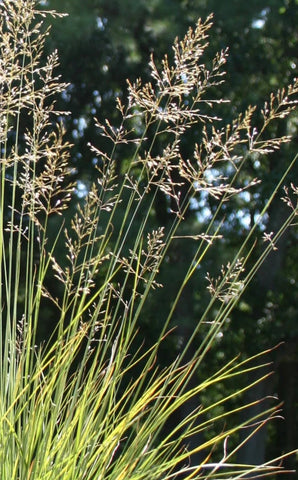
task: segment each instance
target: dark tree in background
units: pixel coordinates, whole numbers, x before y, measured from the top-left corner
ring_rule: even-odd
[[[132,81],[139,77],[149,80],[148,59],[153,52],[157,64],[177,36],[183,36],[188,26],[214,12],[214,26],[210,33],[210,60],[216,51],[229,47],[226,82],[215,94],[231,100],[221,108],[225,121],[251,104],[261,105],[270,92],[287,85],[297,74],[298,0],[208,0],[84,0],[47,0],[46,7],[68,12],[69,16],[54,23],[47,47],[49,51],[57,47],[61,61],[60,74],[71,85],[61,98],[59,108],[71,111],[71,115],[65,119],[68,139],[73,144],[72,161],[74,179],[78,181],[78,199],[85,193],[93,174],[94,160],[88,145],[89,141],[103,149],[110,147],[96,127],[93,118],[117,123],[116,97],[126,98],[126,77]],[[298,357],[297,230],[293,229],[282,237],[277,247],[260,269],[257,276],[231,316],[229,325],[217,344],[217,353],[210,361],[210,367],[239,352],[249,355],[283,341],[284,345],[272,354],[277,375],[251,394],[260,397],[277,393],[284,405],[285,420],[278,423],[268,432],[262,431],[239,453],[244,463],[262,463],[267,454],[294,449],[298,444],[297,406],[298,398],[297,371]],[[247,231],[256,220],[278,179],[297,152],[297,116],[292,116],[288,121],[280,124],[280,135],[293,134],[293,142],[270,158],[259,162],[258,158],[250,159],[241,176],[244,181],[257,177],[263,180],[257,194],[253,191],[230,203],[225,213],[225,238],[221,245],[217,258],[209,258],[203,269],[216,272],[232,252],[236,251]],[[175,355],[175,349],[186,343],[193,325],[204,306],[203,286],[194,281],[185,292],[178,306],[176,320],[178,327],[176,340],[169,344],[167,355]],[[197,203],[192,205],[188,215],[190,226],[196,231],[207,216],[212,214],[216,206],[209,198],[199,197]],[[155,315],[167,306],[164,299],[171,298],[176,287],[174,274],[172,292],[163,292],[157,309],[155,304],[144,320],[144,335],[154,337],[154,329],[159,320]],[[284,218],[286,205],[280,200],[282,190],[272,204],[267,219],[266,231],[277,231]],[[181,270],[187,265],[192,246],[188,252],[180,251],[178,242],[176,249],[169,253],[168,270],[164,269],[162,275],[172,275],[173,266],[178,265]],[[170,209],[166,198],[160,197],[155,206],[155,222],[166,224]],[[118,175],[122,174],[128,155],[119,158]],[[187,142],[181,148],[183,157],[188,158]],[[288,185],[297,173],[297,166],[287,180]],[[259,227],[260,240],[263,234],[264,225]],[[295,467],[293,457],[288,466]],[[255,248],[264,248],[261,241]]]

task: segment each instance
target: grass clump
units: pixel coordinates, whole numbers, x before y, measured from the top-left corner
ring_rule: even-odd
[[[241,478],[246,475],[272,475],[280,470],[279,459],[260,465],[238,465],[236,459],[239,443],[229,448],[228,437],[234,437],[245,426],[253,424],[255,432],[278,412],[276,405],[256,417],[237,425],[229,419],[252,405],[242,405],[228,410],[229,402],[253,386],[248,384],[206,406],[200,403],[200,394],[216,384],[232,380],[253,370],[260,371],[257,382],[262,381],[262,353],[251,359],[229,361],[209,378],[193,386],[190,382],[225,321],[258,268],[298,212],[291,197],[286,199],[292,208],[281,230],[272,235],[259,259],[248,269],[249,245],[257,227],[253,226],[236,257],[223,268],[220,276],[213,280],[209,274],[210,303],[185,346],[172,363],[161,368],[157,360],[160,346],[169,331],[171,318],[183,291],[205,257],[221,237],[221,224],[216,221],[222,206],[233,197],[258,183],[257,178],[242,186],[239,180],[242,167],[251,155],[269,155],[290,138],[266,138],[264,134],[270,124],[288,115],[294,107],[292,99],[297,92],[297,83],[273,96],[261,112],[262,122],[257,131],[253,126],[255,108],[250,108],[228,125],[222,126],[215,112],[223,101],[213,98],[212,92],[223,80],[227,52],[221,52],[214,59],[209,70],[202,61],[212,20],[201,21],[173,46],[173,63],[165,56],[160,69],[150,60],[152,83],[143,84],[141,80],[128,84],[128,101],[116,103],[122,119],[119,126],[96,122],[102,134],[112,142],[109,152],[90,146],[97,158],[96,177],[85,197],[79,201],[73,216],[69,218],[68,209],[76,199],[69,146],[64,140],[63,113],[55,110],[55,99],[66,87],[54,73],[58,60],[56,51],[42,63],[43,46],[48,32],[43,30],[42,17],[56,12],[41,12],[34,0],[3,1],[0,6],[1,49],[0,72],[0,142],[1,146],[0,243],[1,364],[0,373],[0,471],[2,480],[64,479],[99,479]],[[156,341],[146,349],[138,339],[138,326],[145,307],[156,290],[161,288],[159,272],[167,258],[167,253],[177,239],[187,242],[191,237],[197,247],[167,317],[163,321]],[[217,212],[203,232],[187,232],[186,211],[198,192],[205,192],[218,202]],[[152,213],[159,192],[165,195],[172,220],[170,225],[153,226]],[[180,154],[181,140],[194,127],[200,130],[200,142],[193,144],[193,157],[186,161]],[[50,337],[41,341],[41,331],[47,302],[51,303],[55,316],[55,326]],[[177,411],[192,399],[197,404],[182,421],[173,422]],[[225,418],[227,427],[210,438],[203,433]],[[208,331],[189,359],[187,353],[203,326]],[[215,302],[220,302],[216,318],[209,322],[209,313]],[[52,293],[50,280],[59,284],[59,297]],[[260,217],[265,216],[273,197],[274,191]],[[190,447],[189,439],[202,438],[201,442]],[[221,451],[221,460],[213,459],[214,450]],[[217,408],[226,405],[226,409],[217,417]],[[198,452],[203,460],[196,464],[194,458]]]

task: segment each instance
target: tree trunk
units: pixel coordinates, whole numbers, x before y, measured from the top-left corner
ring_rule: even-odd
[[[254,308],[254,316],[250,319],[257,324],[257,321],[263,317],[268,297],[268,292],[277,290],[277,280],[285,259],[287,242],[289,234],[287,230],[277,244],[277,250],[271,252],[261,266],[256,276],[255,288],[256,296],[259,300],[257,305]],[[265,426],[251,438],[239,452],[237,460],[241,463],[256,465],[266,462],[266,446],[267,426]],[[276,375],[250,389],[246,394],[244,401],[248,403],[274,394],[276,390]],[[270,214],[270,218],[267,227],[268,232],[277,232],[286,219],[288,214],[287,209],[278,197],[271,205]],[[261,402],[245,412],[243,420],[247,419],[251,416],[259,414],[266,409],[266,403]],[[257,373],[252,372],[251,382],[257,378]],[[247,431],[243,429],[242,440],[247,435]],[[267,349],[276,345],[266,345]],[[276,339],[276,344],[283,339]],[[267,343],[265,338],[262,343]]]
[[[278,423],[277,436],[278,446],[281,447],[283,452],[287,452],[292,450],[298,446],[298,386],[297,382],[298,362],[298,337],[296,337],[285,343],[278,358],[277,369],[279,377],[278,388],[278,395],[280,400],[284,402],[283,409],[283,414],[284,420]],[[285,469],[294,470],[298,468],[297,456],[292,455],[284,460],[283,465]],[[283,480],[294,480],[293,473],[283,474]],[[276,455],[280,454],[280,449],[277,450]]]
[[[271,376],[259,383],[247,392],[244,399],[245,404],[251,403],[257,400],[263,400],[243,411],[240,422],[243,422],[252,419],[250,423],[253,426],[245,427],[241,430],[240,437],[240,442],[245,442],[242,448],[239,450],[237,459],[239,463],[251,465],[260,465],[265,462],[266,448],[267,425],[265,422],[263,425],[246,443],[245,440],[255,429],[258,422],[259,424],[266,419],[266,415],[261,415],[270,405],[266,397],[272,393],[273,389],[273,380]],[[252,372],[248,375],[247,383],[255,381],[260,377],[260,371]],[[262,369],[262,375],[270,372],[270,367]],[[260,417],[254,421],[253,418],[260,415]],[[251,475],[254,477],[255,473]]]

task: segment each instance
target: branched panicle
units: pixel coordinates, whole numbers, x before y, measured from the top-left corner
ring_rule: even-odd
[[[114,207],[120,200],[117,193],[118,185],[118,179],[115,173],[116,166],[116,162],[113,157],[90,144],[91,151],[96,155],[98,162],[95,168],[97,172],[97,177],[96,182],[92,183],[90,188],[89,199],[97,204],[99,216],[102,211],[111,212]]]
[[[17,184],[22,193],[24,211],[41,229],[43,227],[39,219],[39,213],[44,213],[47,217],[54,214],[62,215],[62,213],[68,206],[74,186],[74,185],[67,180],[70,172],[69,165],[69,145],[63,141],[63,128],[58,127],[57,133],[53,131],[47,134],[39,145],[38,143],[39,151],[34,150],[35,144],[28,148],[26,153],[18,160],[20,164],[20,172]],[[26,144],[30,146],[31,140],[27,135],[27,140]]]
[[[202,57],[208,45],[208,31],[212,24],[210,16],[205,22],[198,21],[195,29],[190,28],[182,41],[176,40],[173,48],[174,54],[173,66],[166,55],[158,69],[152,56],[150,62],[152,82],[143,84],[140,78],[134,84],[128,83],[128,108],[126,112],[127,118],[143,119],[145,132],[153,127],[154,139],[150,147],[136,158],[143,166],[147,178],[148,190],[155,185],[167,196],[172,196],[177,206],[177,214],[181,215],[182,208],[180,192],[186,186],[196,192],[204,191],[219,200],[223,198],[227,199],[257,184],[258,180],[254,178],[244,185],[233,185],[232,178],[246,159],[253,155],[267,155],[280,148],[282,144],[290,141],[290,136],[264,138],[270,124],[289,115],[295,109],[297,93],[297,80],[286,90],[281,90],[270,96],[270,100],[262,109],[263,123],[258,130],[254,125],[254,119],[257,114],[256,107],[250,106],[244,114],[240,114],[230,125],[218,127],[222,120],[210,110],[215,104],[223,102],[207,94],[212,91],[211,87],[218,86],[223,80],[225,73],[222,68],[225,63],[228,54],[227,50],[218,53],[213,60],[210,71],[206,66]],[[184,159],[180,152],[181,139],[194,124],[201,129],[201,143],[194,145],[192,158]],[[159,141],[164,144],[161,154],[154,157],[152,153],[152,144]],[[138,186],[131,181],[137,191]]]
[[[183,181],[182,176],[180,181],[175,180],[177,176],[176,174],[179,170],[179,165],[182,161],[180,150],[180,140],[176,139],[164,147],[161,154],[154,157],[149,153],[145,153],[143,158],[139,157],[139,161],[143,166],[146,173],[147,181],[147,191],[149,192],[152,188],[157,187],[163,194],[173,198],[176,200],[176,204],[179,205],[179,196],[176,190],[183,186]]]
[[[291,183],[290,188],[285,186],[284,189],[284,196],[282,197],[282,201],[291,209],[292,213],[293,221],[298,215],[298,187],[293,183]]]
[[[129,83],[129,108],[144,113],[148,122],[160,121],[165,122],[167,131],[181,130],[181,126],[187,127],[198,120],[203,122],[216,120],[216,116],[203,114],[201,107],[205,104],[211,106],[215,103],[222,102],[205,96],[209,89],[221,83],[224,73],[221,69],[226,62],[227,50],[217,54],[212,63],[212,69],[208,70],[204,63],[200,63],[201,58],[207,47],[207,32],[211,27],[211,16],[204,23],[199,20],[194,31],[191,27],[182,41],[176,40],[173,48],[174,52],[174,63],[172,67],[167,56],[163,58],[161,72],[157,69],[152,55],[150,63],[151,73],[154,82],[143,85],[140,79],[133,84]]]
[[[64,130],[61,124],[54,125],[57,116],[65,113],[55,110],[54,97],[67,87],[54,72],[58,64],[57,51],[50,54],[44,66],[41,62],[44,44],[48,31],[41,33],[42,23],[36,19],[43,13],[35,9],[36,1],[14,2],[7,0],[0,5],[2,34],[0,42],[0,109],[1,113],[0,134],[1,152],[3,156],[0,164],[3,172],[13,168],[12,190],[22,198],[22,204],[13,200],[9,207],[15,219],[19,218],[24,225],[22,229],[15,224],[11,227],[20,231],[29,223],[22,219],[27,215],[35,222],[39,229],[43,229],[39,213],[43,213],[43,219],[54,213],[61,213],[68,205],[73,187],[69,182],[69,145],[63,140]],[[15,141],[11,142],[10,137],[13,130],[17,132]],[[11,172],[6,176],[11,179]]]
[[[269,101],[265,103],[263,108],[261,112],[263,117],[263,121],[264,123],[263,128],[265,128],[272,120],[277,119],[283,119],[289,115],[295,109],[298,102],[297,98],[298,90],[298,80],[296,77],[292,83],[286,88],[279,89],[276,94],[271,93]]]
[[[49,56],[47,64],[43,66],[40,62],[46,36],[48,32],[41,34],[42,23],[35,20],[42,13],[34,9],[35,1],[22,2],[6,0],[0,5],[0,26],[2,34],[0,44],[0,89],[1,114],[8,114],[14,117],[18,114],[20,107],[29,109],[31,115],[36,114],[37,104],[41,107],[38,111],[42,117],[47,116],[47,110],[43,102],[45,98],[64,90],[65,86],[59,79],[52,76],[53,68],[57,66],[58,61],[56,52]],[[42,87],[36,87],[39,79],[41,81]]]
[[[136,284],[140,283],[149,284],[152,289],[163,286],[155,278],[159,272],[159,267],[161,263],[165,246],[164,239],[164,228],[162,227],[147,234],[146,247],[141,249],[141,252],[137,252],[131,249],[129,251],[129,257],[122,257],[117,260],[125,272],[134,277]],[[135,293],[138,293],[137,289]]]
[[[232,265],[229,261],[226,266],[222,266],[220,274],[217,278],[211,278],[209,272],[206,277],[209,284],[207,288],[212,296],[212,297],[217,298],[222,302],[226,303],[238,297],[245,286],[241,278],[241,275],[244,271],[243,260],[237,259]]]

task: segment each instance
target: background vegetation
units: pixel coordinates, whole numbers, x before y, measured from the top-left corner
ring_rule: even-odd
[[[228,82],[216,88],[215,95],[232,100],[221,112],[227,121],[250,104],[262,105],[265,96],[278,87],[286,86],[297,74],[297,36],[298,10],[297,0],[254,0],[249,2],[217,0],[206,1],[202,0],[159,0],[132,2],[125,0],[111,2],[102,0],[81,2],[74,0],[56,2],[51,0],[46,3],[53,8],[65,9],[71,16],[55,23],[48,49],[57,47],[61,58],[61,71],[63,78],[71,84],[62,104],[63,108],[70,109],[72,114],[68,121],[71,142],[75,144],[72,157],[83,194],[90,181],[93,157],[86,147],[86,143],[97,138],[101,148],[105,147],[104,139],[99,140],[92,118],[95,114],[101,121],[107,117],[116,122],[117,113],[113,108],[115,96],[126,94],[126,78],[135,79],[141,75],[144,80],[149,79],[148,58],[152,51],[157,63],[168,50],[176,35],[183,36],[189,25],[193,25],[199,16],[205,17],[214,11],[214,26],[210,33],[210,45],[206,58],[208,62],[219,49],[230,47],[226,68]],[[264,459],[270,453],[297,446],[297,402],[298,396],[297,373],[297,232],[291,230],[279,240],[278,250],[271,255],[263,266],[230,319],[229,327],[223,332],[214,362],[221,362],[239,350],[248,355],[283,341],[284,345],[272,354],[276,375],[266,387],[270,393],[276,393],[284,405],[285,420],[280,422],[268,433],[266,442],[263,436],[254,438],[248,458]],[[236,251],[261,211],[281,172],[297,152],[297,115],[270,130],[268,135],[291,133],[293,138],[291,143],[261,162],[253,159],[244,166],[243,178],[248,179],[257,176],[262,181],[258,188],[230,203],[225,214],[225,241],[210,258],[206,269],[217,271],[232,251]],[[202,285],[192,285],[180,307],[185,331],[191,329],[204,308]],[[189,225],[195,225],[198,219],[204,223],[216,207],[211,199],[203,196],[193,203],[188,214]],[[276,231],[282,223],[285,215],[284,206],[278,200],[271,205],[265,221],[267,231]],[[161,196],[155,204],[156,224],[166,224],[169,215],[165,201]],[[158,302],[158,310],[161,314],[171,293],[164,289]],[[155,323],[149,310],[145,326],[151,336]],[[175,262],[179,259],[179,265],[186,263],[185,252],[175,251]],[[183,142],[183,154],[186,159],[189,154],[189,141]],[[287,181],[297,178],[297,166]]]

